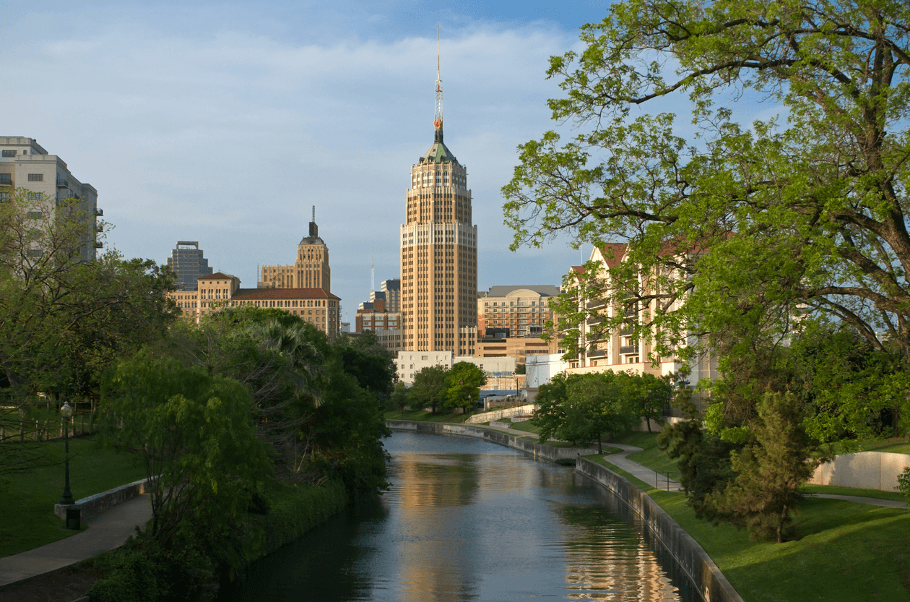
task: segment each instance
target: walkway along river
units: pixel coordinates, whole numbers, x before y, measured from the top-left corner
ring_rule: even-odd
[[[689,581],[674,574],[675,568],[652,551],[622,503],[595,482],[567,467],[532,460],[523,454],[483,440],[396,431],[385,443],[391,455],[390,478],[393,487],[376,503],[357,507],[251,567],[245,581],[223,598],[228,600],[411,601],[501,601],[530,599],[624,601],[700,601]]]

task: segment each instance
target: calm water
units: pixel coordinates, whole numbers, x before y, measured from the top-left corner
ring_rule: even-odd
[[[429,601],[503,601],[537,599],[659,602],[696,599],[678,591],[679,581],[668,575],[637,530],[618,515],[613,499],[601,487],[569,468],[534,461],[513,450],[476,439],[395,432],[385,443],[392,457],[389,476],[393,487],[379,501],[348,512],[251,567],[243,584],[225,598],[234,601]]]

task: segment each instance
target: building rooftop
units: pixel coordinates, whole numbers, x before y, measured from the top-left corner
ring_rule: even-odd
[[[489,291],[482,295],[485,297],[504,297],[515,291],[522,290],[529,290],[544,296],[554,296],[558,295],[560,291],[559,287],[552,285],[516,285],[512,286],[504,285],[499,286],[492,286]]]
[[[265,300],[288,299],[329,299],[340,300],[340,298],[333,294],[328,292],[321,288],[279,288],[263,289],[259,288],[251,289],[245,289],[241,288],[236,291],[233,296],[233,300]]]

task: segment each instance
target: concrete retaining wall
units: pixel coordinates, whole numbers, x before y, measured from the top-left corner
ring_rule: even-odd
[[[532,404],[512,407],[476,414],[467,418],[466,424],[474,424],[493,421],[506,417],[511,417],[515,415],[533,414],[536,406]]]
[[[690,581],[697,587],[703,599],[710,602],[743,602],[740,596],[700,545],[686,532],[651,498],[624,478],[604,467],[584,458],[580,458],[576,465],[576,471],[589,477],[602,484],[627,506],[640,520],[640,525],[646,540],[656,539]]]
[[[54,511],[59,518],[65,519],[66,508],[77,507],[81,508],[81,520],[84,521],[114,506],[148,492],[148,479],[144,479],[78,500],[72,505],[65,505],[55,504]]]
[[[416,422],[393,420],[387,420],[386,424],[390,429],[411,431],[435,434],[457,435],[483,439],[524,452],[536,459],[542,459],[552,461],[567,459],[575,459],[579,456],[597,453],[594,449],[565,448],[542,445],[531,439],[521,438],[511,434],[486,428],[459,424]]]
[[[879,490],[884,491],[897,491],[897,478],[906,467],[910,467],[910,455],[884,452],[861,452],[854,454],[839,455],[831,462],[826,463],[818,467],[809,482],[813,484],[838,486]]]

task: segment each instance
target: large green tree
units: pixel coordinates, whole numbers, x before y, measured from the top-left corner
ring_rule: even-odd
[[[876,349],[896,355],[906,370],[910,351],[910,236],[907,225],[910,137],[907,128],[910,105],[910,9],[904,2],[700,1],[627,0],[612,5],[605,21],[582,27],[583,50],[552,57],[548,76],[558,80],[565,96],[549,101],[555,121],[574,123],[581,131],[566,142],[554,130],[520,147],[520,165],[504,190],[506,219],[515,231],[515,245],[538,245],[560,233],[600,246],[612,241],[627,242],[623,258],[604,274],[589,269],[573,292],[612,301],[617,307],[649,309],[634,326],[635,333],[651,340],[657,353],[666,356],[687,352],[678,345],[699,340],[728,357],[746,357],[782,344],[800,325],[826,321],[847,324]],[[671,113],[648,112],[687,93],[692,109],[693,134],[683,137]],[[771,118],[740,124],[742,99],[766,103]],[[624,327],[624,311],[617,311],[594,327],[605,332]],[[569,329],[589,317],[577,309],[566,316]]]
[[[449,407],[462,408],[463,413],[468,413],[471,407],[476,404],[479,398],[480,387],[486,384],[486,377],[483,371],[473,363],[467,362],[459,362],[454,364],[445,377],[446,393],[446,402]]]
[[[414,404],[423,407],[429,406],[433,414],[435,414],[439,405],[445,398],[445,394],[447,389],[446,382],[446,378],[448,371],[444,366],[427,366],[415,373],[413,385],[410,390],[410,395]]]
[[[763,395],[758,405],[758,414],[752,443],[731,454],[732,462],[731,467],[737,477],[705,500],[737,524],[748,527],[754,538],[772,537],[780,544],[789,534],[789,529],[797,504],[803,497],[799,489],[809,478],[825,456],[814,454],[816,446],[803,427],[805,407],[795,395],[769,392]]]
[[[610,433],[620,433],[630,429],[638,413],[627,394],[629,374],[608,371],[601,373],[574,374],[567,377],[563,374],[556,375],[550,382],[540,387],[536,401],[538,408],[533,422],[539,427],[540,440],[545,441],[551,438],[563,439],[575,444],[586,444],[596,440],[601,452],[603,435]]]
[[[248,391],[235,381],[211,374],[202,367],[185,367],[175,360],[158,359],[146,352],[118,364],[107,385],[101,409],[106,427],[106,436],[117,443],[142,455],[150,482],[153,517],[150,534],[166,545],[176,542],[180,530],[203,527],[213,532],[223,532],[239,517],[245,514],[258,484],[267,477],[271,469],[264,446],[257,438],[249,410],[251,403]]]

